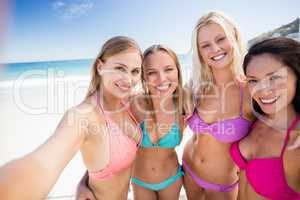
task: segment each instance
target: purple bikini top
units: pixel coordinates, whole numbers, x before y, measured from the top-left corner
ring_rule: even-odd
[[[196,108],[193,113],[193,114],[187,121],[189,126],[194,133],[199,134],[209,134],[219,141],[223,142],[230,143],[240,140],[248,134],[252,122],[244,118],[243,117],[243,91],[241,86],[240,88],[240,112],[239,117],[238,117],[231,119],[222,120],[215,122],[211,124],[207,124],[198,114]]]

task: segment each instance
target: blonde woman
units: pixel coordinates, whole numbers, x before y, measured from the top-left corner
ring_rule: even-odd
[[[130,112],[127,104],[122,102],[130,95],[133,88],[140,80],[140,76],[142,60],[141,52],[135,41],[127,37],[118,36],[108,40],[103,46],[100,53],[95,62],[92,69],[92,78],[89,90],[87,96],[83,102],[75,107],[66,112],[55,132],[47,141],[36,150],[23,158],[9,163],[1,168],[0,173],[0,194],[2,199],[29,199],[34,200],[45,199],[48,193],[64,168],[78,150],[80,150],[86,167],[89,173],[89,185],[96,199],[115,200],[126,200],[127,196],[133,162],[142,137],[140,129]],[[114,192],[111,192],[111,188],[114,188]]]
[[[236,26],[230,18],[218,12],[210,12],[199,19],[195,27],[192,39],[193,57],[193,63],[192,78],[190,86],[195,104],[195,108],[192,115],[187,122],[194,134],[184,148],[183,161],[183,167],[185,172],[184,185],[188,199],[193,200],[206,199],[222,199],[233,200],[237,198],[238,186],[238,169],[232,160],[229,153],[230,144],[246,136],[250,127],[252,118],[249,96],[237,79],[242,73],[242,61],[244,54],[244,49],[240,34]]]
[[[182,177],[183,175],[182,169],[178,162],[178,158],[175,149],[181,142],[184,127],[183,112],[183,96],[182,79],[179,61],[175,53],[170,49],[162,45],[153,45],[146,50],[143,54],[144,58],[142,66],[142,82],[146,94],[135,97],[132,109],[137,117],[143,132],[143,138],[135,161],[132,181],[135,200],[161,200],[178,199],[183,181]]]

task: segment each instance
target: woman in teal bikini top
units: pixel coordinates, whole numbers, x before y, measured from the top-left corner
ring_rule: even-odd
[[[157,199],[161,200],[168,199],[178,199],[182,185],[182,179],[183,173],[176,154],[175,147],[181,143],[183,124],[182,110],[180,104],[182,98],[181,75],[178,61],[175,53],[169,49],[160,45],[154,45],[145,51],[143,64],[142,66],[143,76],[142,80],[144,85],[146,95],[142,96],[143,100],[139,104],[144,106],[137,106],[133,103],[133,109],[136,114],[141,127],[143,136],[141,144],[136,157],[132,179],[133,192],[135,200],[144,199]],[[146,110],[140,111],[136,107],[141,107]],[[169,111],[164,112],[165,108]]]
[[[174,148],[181,143],[181,134],[179,126],[177,122],[174,122],[171,127],[169,131],[160,138],[157,143],[154,144],[149,137],[146,125],[146,121],[143,121],[140,126],[142,130],[143,138],[141,143],[141,147],[146,148],[158,147],[161,148]]]
[[[140,125],[142,130],[143,138],[140,146],[143,148],[163,148],[167,149],[168,148],[173,149],[178,145],[180,144],[181,140],[181,132],[178,124],[175,120],[174,122],[171,126],[170,130],[159,139],[157,143],[152,143],[151,139],[149,137],[146,125],[146,121],[144,120]],[[158,191],[168,187],[170,185],[175,182],[182,176],[183,176],[183,172],[181,166],[179,166],[176,175],[172,176],[169,178],[159,183],[147,183],[140,180],[136,178],[132,178],[132,182],[138,185],[153,191]]]

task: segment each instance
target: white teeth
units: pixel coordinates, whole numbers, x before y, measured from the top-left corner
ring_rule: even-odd
[[[164,85],[160,85],[156,87],[157,89],[162,91],[167,90],[170,86],[170,84],[162,84]]]
[[[223,54],[216,56],[212,57],[213,60],[216,61],[220,60],[225,57],[225,54]]]
[[[130,90],[130,87],[129,86],[125,86],[117,85],[121,90],[126,91]]]
[[[275,102],[275,100],[276,102],[279,97],[274,97],[272,98],[260,98],[260,101],[265,104],[271,104]]]

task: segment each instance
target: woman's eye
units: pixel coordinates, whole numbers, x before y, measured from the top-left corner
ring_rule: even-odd
[[[282,78],[282,77],[278,75],[274,75],[270,77],[269,80],[272,81],[277,80]]]
[[[136,69],[132,71],[132,74],[136,75],[140,73],[140,69]]]
[[[201,48],[204,49],[209,47],[209,45],[207,43],[206,45],[202,45]]]
[[[247,81],[249,82],[247,83],[252,84],[256,84],[257,82],[257,80],[251,79]]]
[[[152,72],[148,72],[147,75],[150,76],[155,74],[157,72],[152,71],[154,72],[150,71]]]
[[[168,72],[173,71],[173,68],[167,68],[166,71]]]
[[[225,40],[226,37],[222,37],[218,39],[217,42],[221,42],[221,41]]]
[[[115,68],[115,69],[120,71],[125,72],[126,71],[125,68],[121,67],[122,66],[118,66],[116,67]]]

